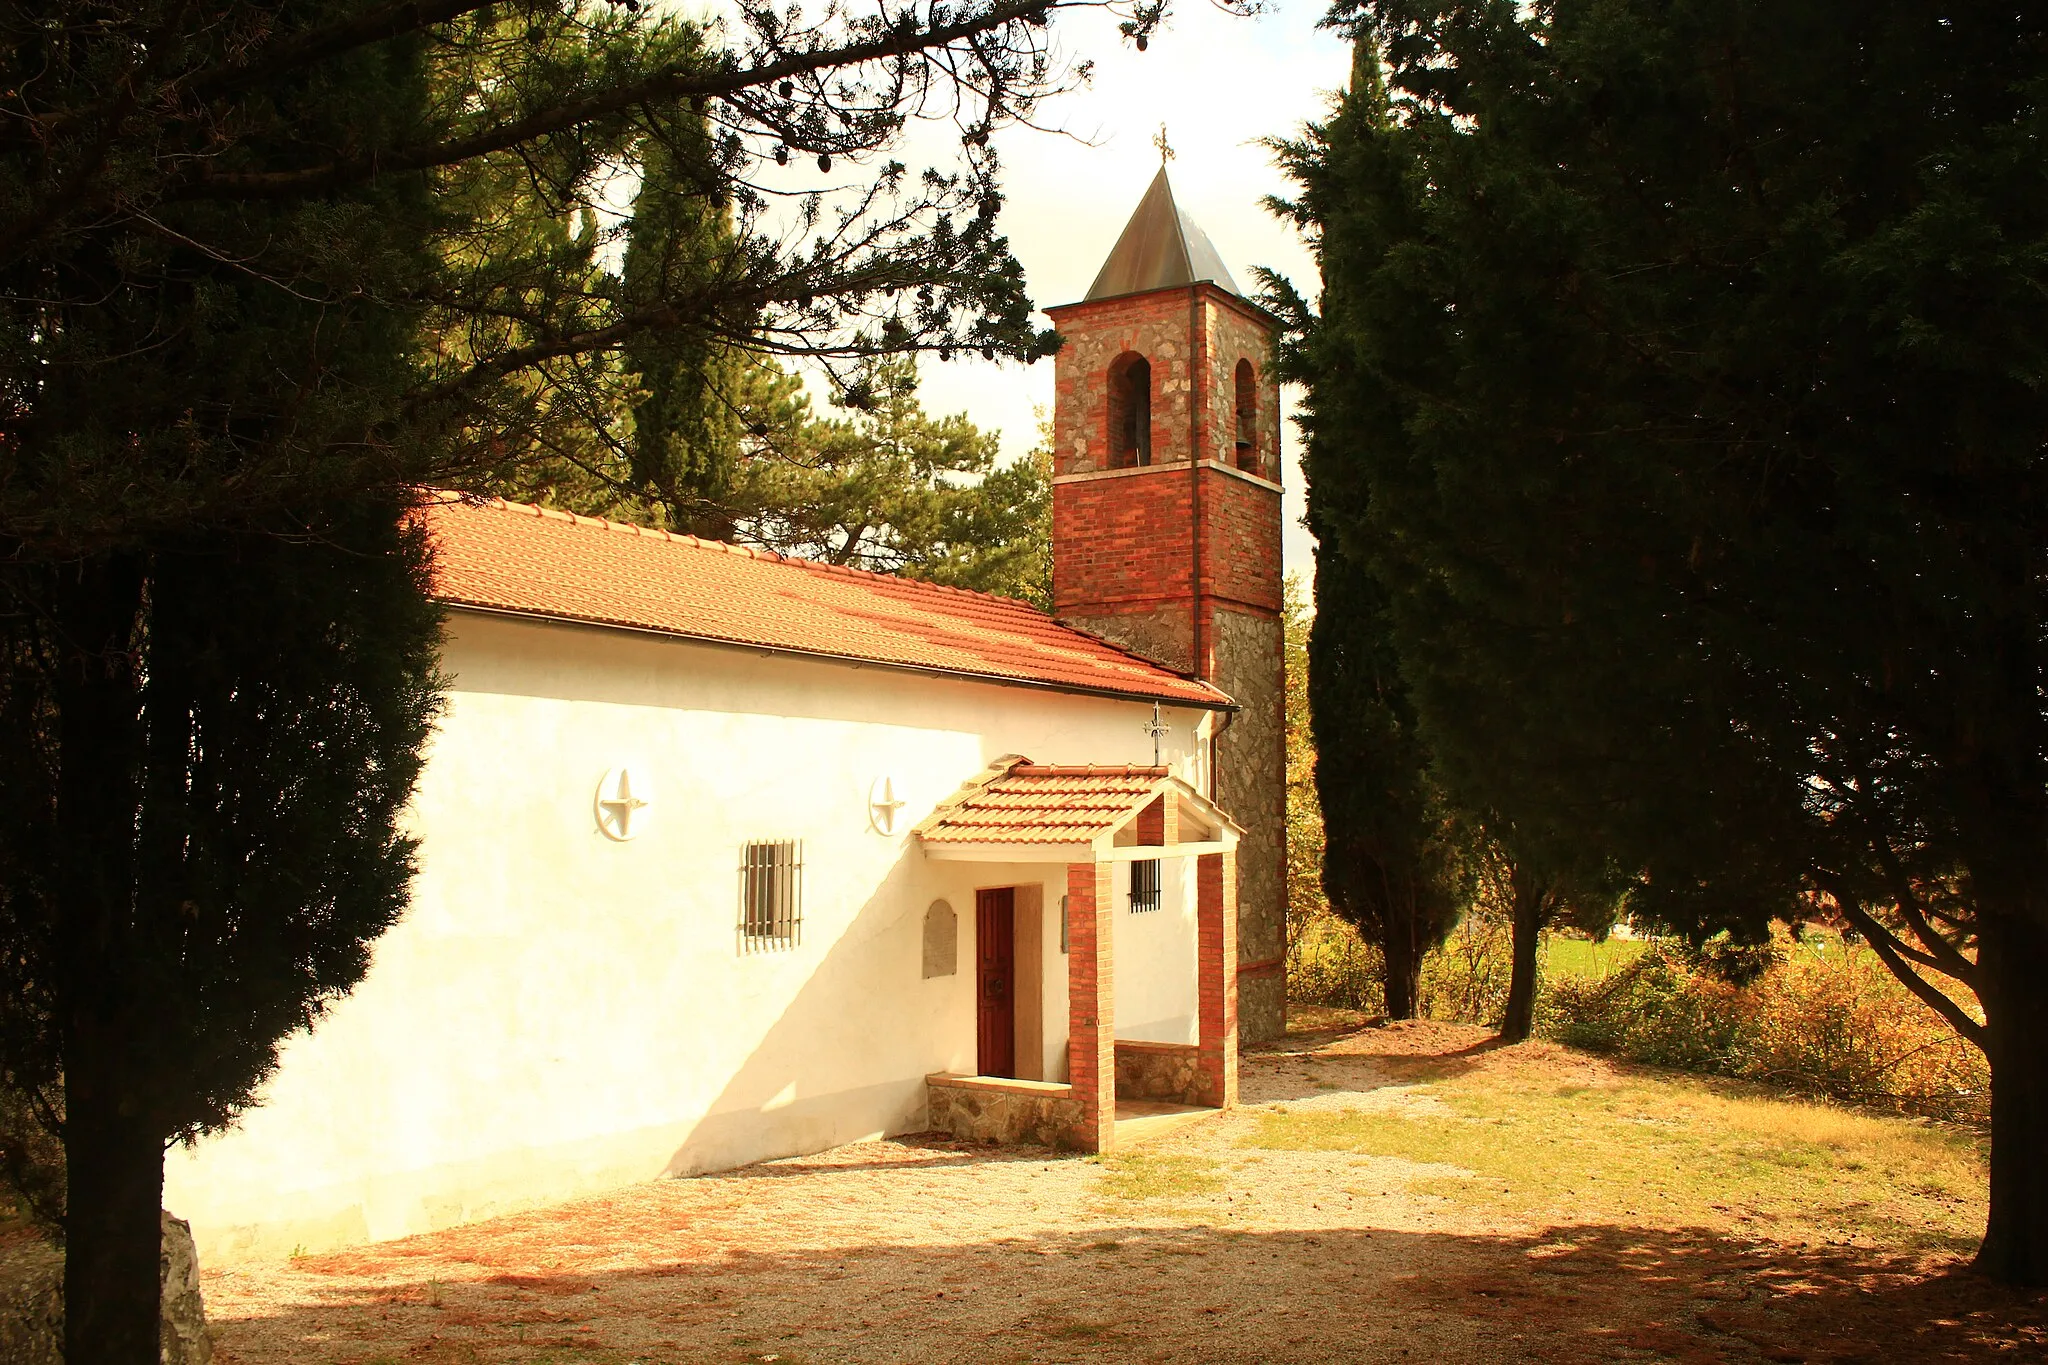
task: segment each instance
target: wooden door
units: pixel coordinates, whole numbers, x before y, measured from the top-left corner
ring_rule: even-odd
[[[1015,1075],[1014,891],[1011,887],[976,891],[977,928],[978,1075],[1011,1077]]]

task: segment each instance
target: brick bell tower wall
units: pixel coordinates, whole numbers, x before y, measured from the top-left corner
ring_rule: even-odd
[[[1170,666],[1208,679],[1241,704],[1215,746],[1216,798],[1246,830],[1237,861],[1240,1037],[1250,1043],[1284,1034],[1285,850],[1284,654],[1282,650],[1278,387],[1271,375],[1272,325],[1264,314],[1228,292],[1204,282],[1050,309],[1064,343],[1055,360],[1054,590],[1056,615]],[[1111,374],[1135,354],[1150,366],[1149,464],[1112,467]],[[1240,362],[1248,362],[1255,410],[1243,416]]]

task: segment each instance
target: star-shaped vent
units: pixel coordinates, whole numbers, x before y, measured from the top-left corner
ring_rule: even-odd
[[[608,771],[599,787],[596,802],[597,821],[602,832],[615,841],[628,841],[636,835],[647,817],[641,814],[651,806],[651,793],[645,780],[636,780],[631,768],[621,767]]]

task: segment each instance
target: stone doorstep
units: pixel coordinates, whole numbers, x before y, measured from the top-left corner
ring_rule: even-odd
[[[1116,1149],[1125,1150],[1158,1140],[1223,1112],[1217,1108],[1141,1100],[1119,1101],[1114,1128]]]

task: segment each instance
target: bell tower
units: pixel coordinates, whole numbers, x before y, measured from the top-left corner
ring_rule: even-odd
[[[1240,704],[1213,741],[1214,797],[1247,831],[1237,853],[1240,1035],[1247,1042],[1279,1038],[1285,1027],[1285,768],[1279,391],[1271,366],[1276,320],[1243,296],[1206,235],[1176,206],[1163,164],[1083,301],[1047,309],[1064,341],[1055,358],[1054,463],[1054,593],[1056,616],[1217,686]]]

